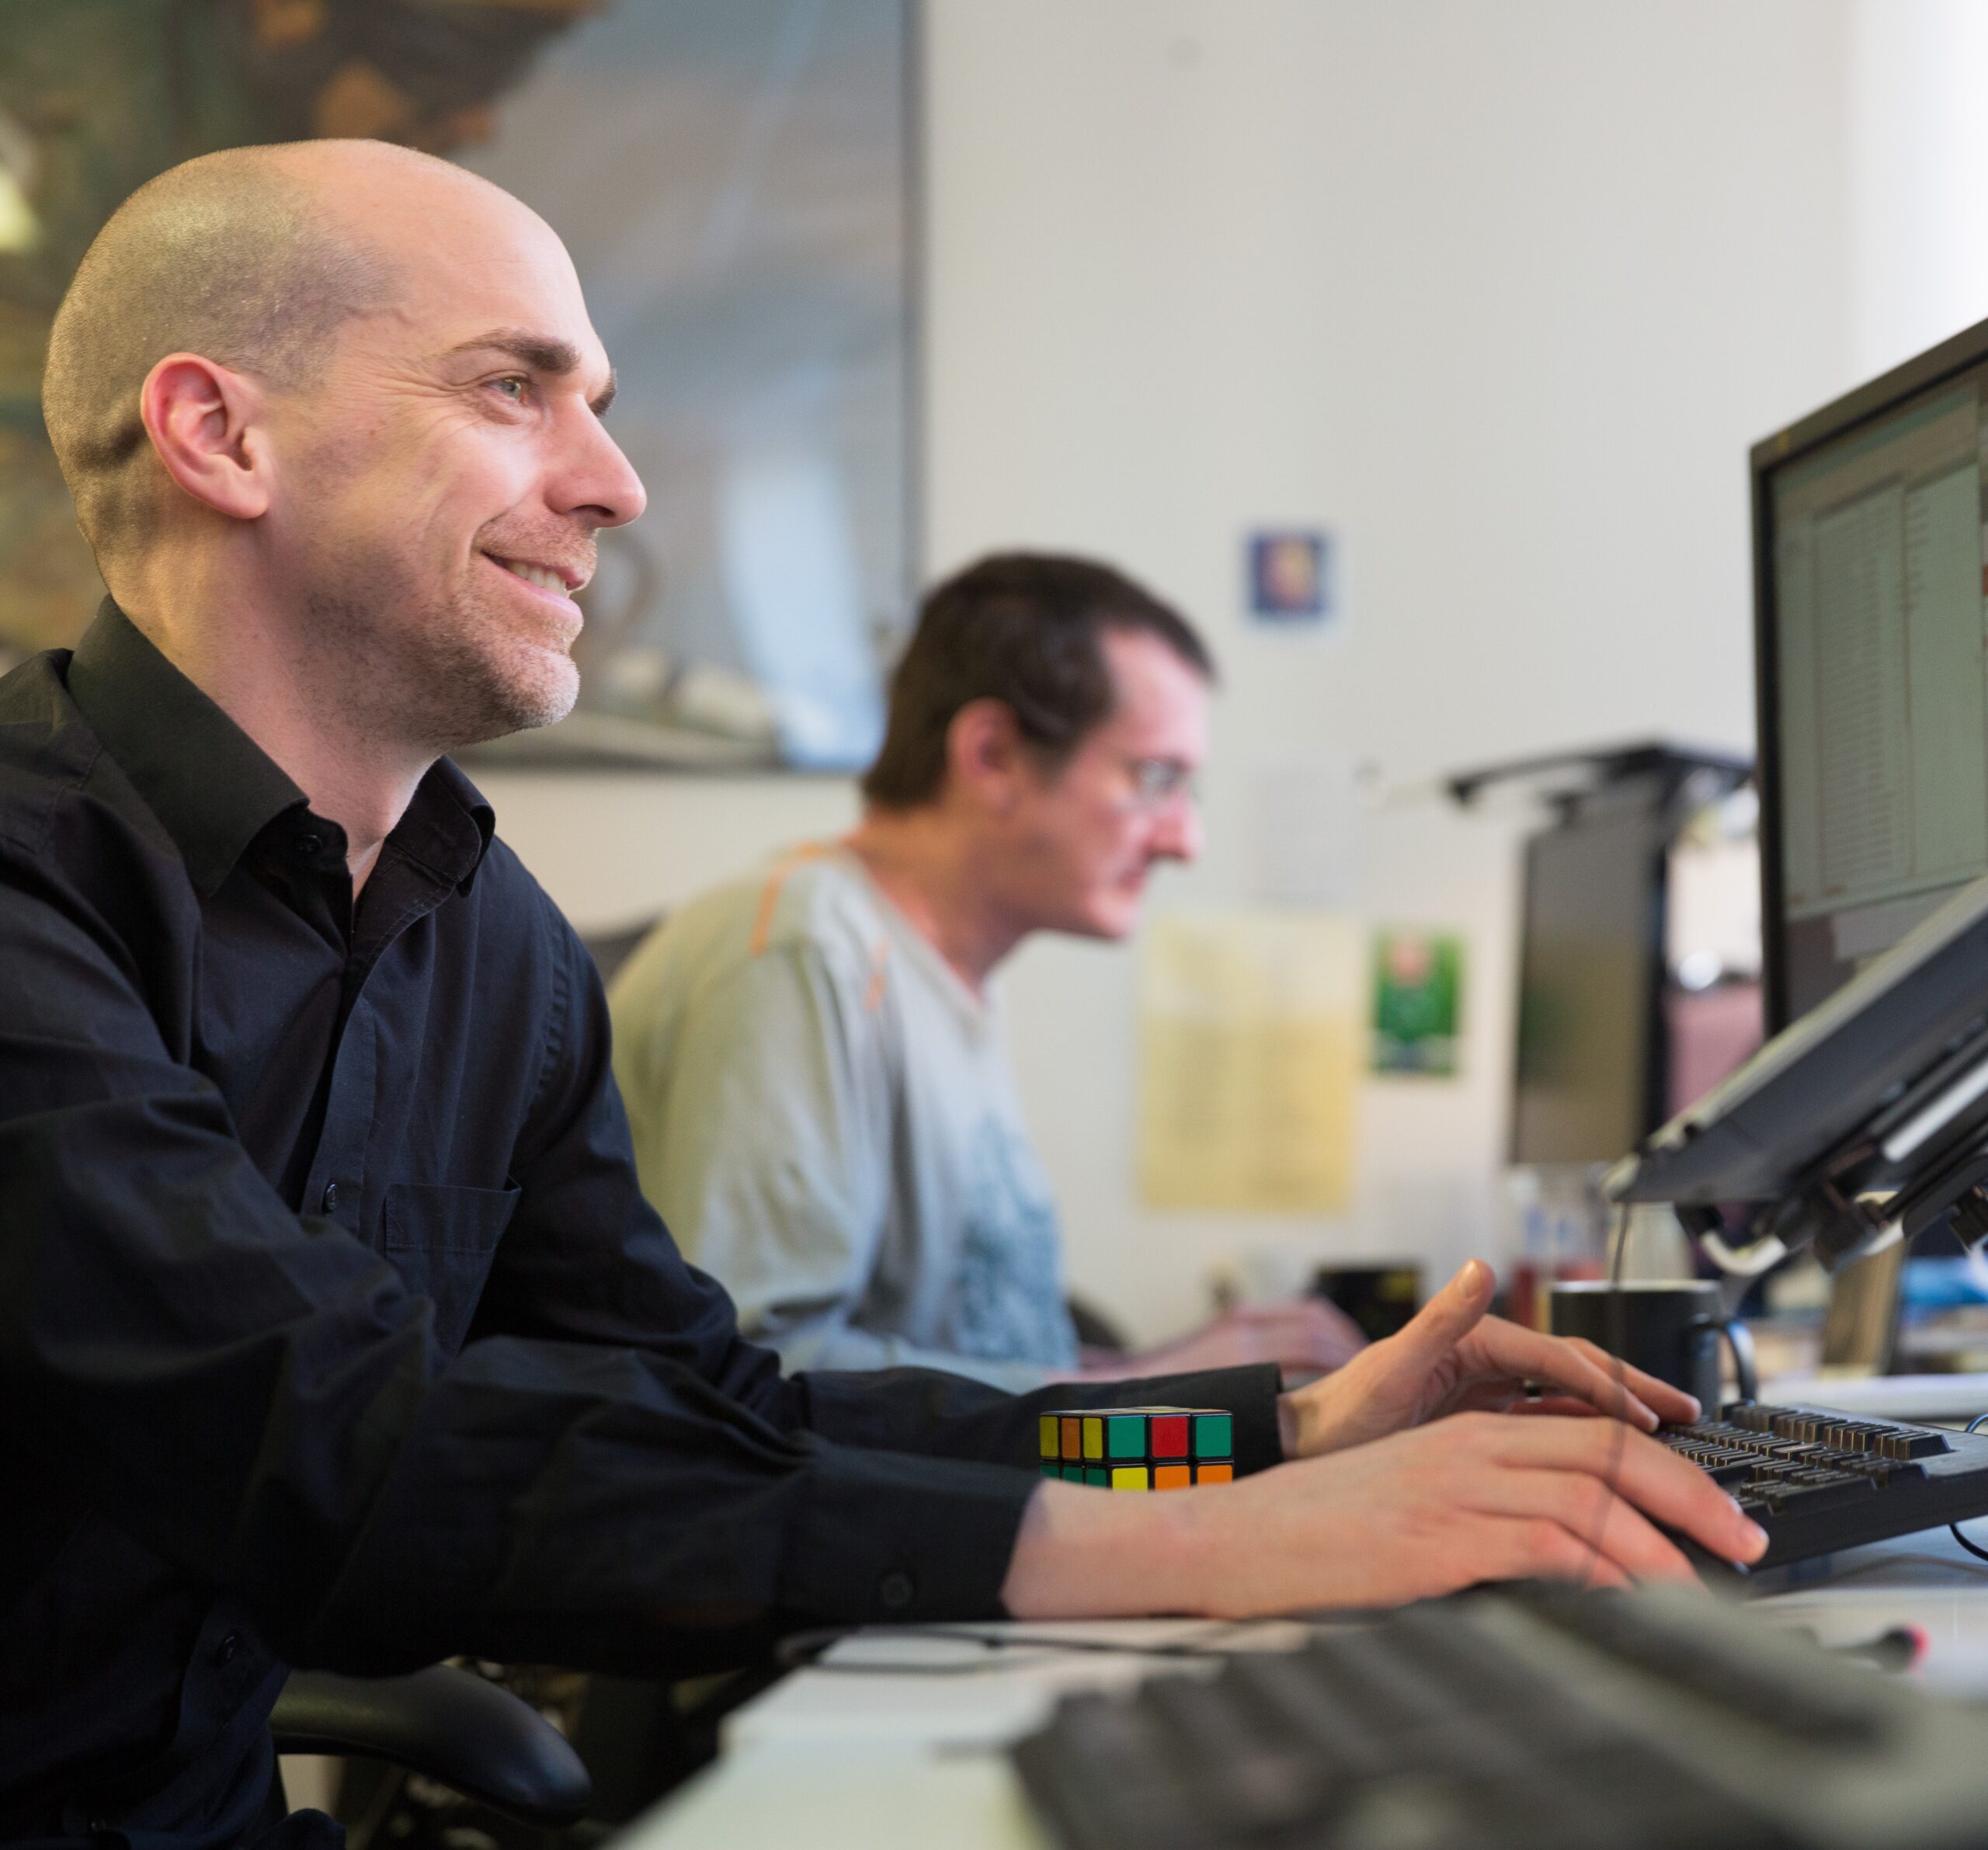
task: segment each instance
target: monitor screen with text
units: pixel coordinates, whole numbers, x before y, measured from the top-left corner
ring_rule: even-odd
[[[1988,611],[1985,610],[1983,463],[1988,363],[1892,406],[1774,471],[1768,479],[1772,607],[1771,722],[1777,735],[1781,965],[1787,1019],[1805,1014],[1927,916],[1958,886],[1988,871]]]

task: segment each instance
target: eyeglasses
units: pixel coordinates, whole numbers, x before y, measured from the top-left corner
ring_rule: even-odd
[[[1180,800],[1194,804],[1200,799],[1197,777],[1194,768],[1177,760],[1124,756],[1121,760],[1131,779],[1133,805],[1143,811],[1156,812]]]

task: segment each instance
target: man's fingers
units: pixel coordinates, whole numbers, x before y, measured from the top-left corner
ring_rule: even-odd
[[[1390,1340],[1408,1365],[1430,1366],[1482,1323],[1495,1288],[1495,1275],[1484,1262],[1472,1259]]]
[[[1488,1471],[1461,1490],[1461,1497],[1472,1506],[1491,1514],[1548,1519],[1567,1530],[1597,1560],[1606,1560],[1634,1578],[1692,1578],[1692,1570],[1684,1553],[1642,1514],[1601,1480],[1568,1470],[1505,1469]]]
[[[1488,1580],[1548,1580],[1589,1586],[1622,1587],[1631,1584],[1631,1577],[1615,1561],[1599,1554],[1569,1528],[1549,1518],[1482,1515],[1462,1528],[1460,1537],[1469,1549],[1475,1570],[1472,1578]]]
[[[1672,1410],[1670,1417],[1695,1417],[1696,1402],[1598,1350],[1590,1353],[1568,1340],[1554,1337],[1496,1319],[1486,1319],[1475,1333],[1475,1343],[1483,1358],[1500,1371],[1520,1379],[1535,1381],[1587,1401],[1600,1410],[1648,1431],[1660,1424],[1656,1403]],[[1638,1389],[1646,1385],[1655,1391],[1655,1403],[1644,1400]]]
[[[1588,1402],[1564,1396],[1510,1399],[1501,1410],[1524,1416],[1595,1418],[1604,1417]]]
[[[1614,1356],[1586,1338],[1563,1338],[1612,1377],[1619,1375],[1626,1386],[1667,1421],[1687,1422],[1698,1419],[1703,1410],[1696,1397]]]
[[[1654,1440],[1618,1424],[1583,1419],[1514,1421],[1497,1416],[1463,1416],[1455,1424],[1470,1429],[1458,1438],[1476,1455],[1488,1455],[1510,1467],[1576,1472],[1598,1480],[1660,1524],[1680,1531],[1725,1559],[1750,1563],[1764,1550],[1767,1537],[1701,1470]]]

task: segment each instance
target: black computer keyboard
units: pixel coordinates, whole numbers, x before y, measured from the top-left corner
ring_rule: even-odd
[[[1988,1845],[1988,1713],[1933,1697],[1727,1602],[1668,1586],[1621,1593],[1554,1589],[1489,1590],[1408,1609],[1371,1625],[1320,1628],[1301,1649],[1229,1654],[1215,1674],[1155,1677],[1131,1692],[1066,1697],[1045,1727],[1011,1750],[1027,1793],[1062,1850],[1955,1850]]]
[[[1988,1514],[1988,1437],[1861,1418],[1820,1409],[1748,1403],[1729,1405],[1719,1419],[1661,1429],[1661,1440],[1707,1470],[1769,1534],[1769,1548],[1754,1570]]]

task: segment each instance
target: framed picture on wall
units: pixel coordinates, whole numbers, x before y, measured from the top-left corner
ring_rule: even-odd
[[[478,749],[484,763],[843,770],[866,764],[881,735],[884,676],[915,603],[913,0],[215,0],[204,6],[71,0],[0,12],[0,662],[79,635],[102,593],[40,429],[38,377],[47,325],[80,255],[117,202],[155,172],[207,148],[316,135],[372,135],[440,152],[505,186],[542,214],[568,245],[620,384],[610,427],[649,489],[646,514],[601,536],[599,570],[583,594],[580,702],[565,722]]]

